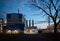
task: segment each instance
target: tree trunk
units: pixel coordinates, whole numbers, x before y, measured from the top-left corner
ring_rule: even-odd
[[[54,34],[57,34],[57,26],[55,22],[54,25]]]

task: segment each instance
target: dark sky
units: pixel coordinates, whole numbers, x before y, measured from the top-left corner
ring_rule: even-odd
[[[26,19],[29,20],[34,20],[36,21],[34,22],[39,21],[38,23],[41,21],[46,21],[46,17],[43,17],[41,14],[43,13],[39,10],[36,10],[36,7],[34,10],[33,7],[30,6],[29,3],[30,0],[0,0],[0,18],[3,17],[6,21],[6,14],[11,13],[18,13],[18,8],[19,10],[19,12],[23,14],[24,16],[25,14]],[[45,22],[44,25],[46,26]]]
[[[40,19],[43,18],[40,14],[40,11],[35,9],[32,9],[30,5],[29,7],[29,1],[27,0],[0,0],[0,17],[2,17],[6,18],[6,14],[9,13],[17,13],[18,12],[18,8],[19,8],[19,12],[23,14],[23,16],[24,14],[27,20],[32,20],[32,19],[36,21],[38,20],[39,21],[45,20],[45,17],[44,19]],[[32,16],[32,17],[31,18],[31,16]],[[39,17],[40,17],[41,18],[39,18]]]

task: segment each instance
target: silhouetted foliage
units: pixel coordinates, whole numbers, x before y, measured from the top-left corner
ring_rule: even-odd
[[[60,22],[60,0],[31,0],[30,5],[37,7],[39,9],[45,13],[42,14],[45,14],[49,16],[53,21],[54,25],[54,32],[56,35],[57,31],[57,26]],[[35,9],[35,8],[34,7],[34,9]]]

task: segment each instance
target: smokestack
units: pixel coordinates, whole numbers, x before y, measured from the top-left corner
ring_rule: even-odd
[[[32,26],[34,26],[34,20],[32,20]]]
[[[29,20],[29,27],[31,27],[31,20]]]
[[[26,19],[25,25],[26,23],[26,27],[28,27],[28,21]]]

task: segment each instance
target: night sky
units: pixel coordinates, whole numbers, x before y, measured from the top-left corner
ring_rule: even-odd
[[[24,16],[25,14],[26,19],[29,20],[35,20],[35,22],[40,21],[46,21],[46,17],[43,17],[42,12],[36,8],[34,10],[33,7],[32,8],[29,4],[29,0],[0,0],[0,18],[3,17],[5,21],[6,19],[6,14],[9,13],[18,13],[18,10],[19,8],[19,12],[23,14]]]

